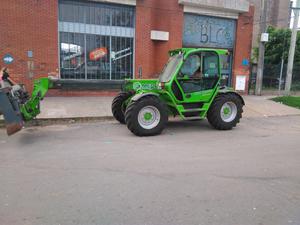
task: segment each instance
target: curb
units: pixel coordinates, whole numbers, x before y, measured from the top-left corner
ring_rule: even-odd
[[[46,126],[58,124],[66,124],[79,123],[98,122],[109,121],[113,121],[115,120],[113,116],[101,116],[97,117],[80,117],[52,118],[38,118],[28,122],[26,122],[25,126],[27,127],[42,126]],[[4,120],[0,120],[0,128],[5,128],[5,125]]]
[[[115,118],[112,116],[103,116],[93,117],[89,116],[87,117],[75,117],[55,118],[38,118],[28,122],[26,122],[25,126],[27,127],[42,126],[56,125],[63,124],[84,123],[98,122],[111,121],[115,121]],[[243,116],[243,119],[263,118],[284,117],[295,117],[300,116],[300,114],[290,114],[288,115],[279,115],[261,116],[257,116],[253,117],[249,116]],[[0,128],[5,128],[5,124],[3,119],[0,119]]]

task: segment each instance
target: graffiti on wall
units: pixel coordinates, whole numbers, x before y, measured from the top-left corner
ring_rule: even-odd
[[[185,46],[201,47],[224,48],[233,48],[235,40],[236,21],[232,19],[227,19],[215,17],[203,16],[190,14],[186,14],[184,19],[184,23],[183,44]]]

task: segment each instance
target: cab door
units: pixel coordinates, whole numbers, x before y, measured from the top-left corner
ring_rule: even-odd
[[[177,75],[176,80],[181,90],[184,103],[185,102],[209,102],[215,92],[220,79],[219,62],[219,58],[218,54],[212,51],[205,51],[201,52],[191,53],[185,60],[178,74]]]

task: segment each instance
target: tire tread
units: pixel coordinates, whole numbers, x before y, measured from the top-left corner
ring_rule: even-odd
[[[129,92],[121,92],[113,99],[111,109],[112,109],[112,113],[115,119],[121,123],[121,124],[125,124],[125,116],[123,111],[122,110],[122,106],[123,102],[127,100],[132,94]]]
[[[125,114],[125,119],[128,129],[134,134],[138,136],[149,136],[156,135],[162,132],[168,119],[167,110],[167,106],[155,96],[146,96],[136,101],[134,101],[130,103],[127,107]],[[137,117],[138,111],[136,110],[139,106],[140,104],[144,104],[144,102],[151,102],[161,107],[160,113],[161,113],[162,122],[158,125],[160,127],[150,130],[146,131],[141,127],[137,124]],[[163,114],[166,113],[166,115]]]
[[[229,130],[236,126],[240,121],[242,117],[243,109],[243,105],[240,99],[236,94],[232,93],[227,93],[225,94],[219,94],[214,100],[207,114],[207,118],[210,124],[215,128],[219,130]],[[226,101],[231,101],[237,104],[237,115],[235,119],[229,123],[225,122],[221,119],[220,112],[222,106]]]

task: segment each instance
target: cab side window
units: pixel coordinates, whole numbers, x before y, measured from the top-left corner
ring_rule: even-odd
[[[203,53],[203,71],[204,77],[210,77],[215,78],[213,77],[218,77],[218,57],[214,54],[210,53],[212,52],[206,52],[208,53]]]
[[[193,78],[197,72],[199,72],[201,69],[201,58],[197,55],[192,55],[188,57],[184,63],[180,71],[180,76],[189,78]]]

